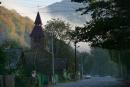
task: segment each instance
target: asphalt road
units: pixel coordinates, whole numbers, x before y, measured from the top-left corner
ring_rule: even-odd
[[[112,77],[93,77],[89,79],[80,80],[75,82],[65,83],[60,83],[54,86],[55,87],[124,87],[120,84],[122,83],[116,79]]]

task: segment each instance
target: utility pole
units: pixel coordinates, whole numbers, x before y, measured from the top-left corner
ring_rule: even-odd
[[[77,41],[74,42],[75,50],[75,81],[77,78],[77,58],[76,51],[76,47]]]
[[[1,8],[1,0],[0,2],[0,10]],[[1,9],[0,12],[1,14]]]
[[[54,86],[55,80],[55,70],[54,67],[55,69],[54,64],[55,66],[54,59],[54,33],[52,28],[52,83]]]
[[[81,61],[81,76],[82,80],[83,78],[84,66],[83,60],[84,60],[82,56]]]
[[[121,50],[119,50],[118,60],[119,62],[119,67],[120,77],[123,77],[123,69],[121,59]]]

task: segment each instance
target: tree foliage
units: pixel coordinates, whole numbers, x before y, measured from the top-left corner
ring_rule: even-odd
[[[7,60],[6,59],[6,55],[2,48],[0,46],[0,74],[5,74],[6,68],[6,64]]]
[[[12,51],[9,52],[5,50],[7,49],[8,50],[9,49],[20,48],[20,45],[15,41],[11,40],[7,40],[3,42],[4,43],[0,45],[0,74],[7,74],[8,72],[8,74],[14,71],[12,68],[12,70],[8,67],[10,67],[9,63],[10,63],[12,59],[15,59],[17,55],[16,55],[14,51],[14,53],[12,52],[14,54],[9,53]]]
[[[110,56],[109,55],[108,50],[106,50],[99,48],[95,48],[93,49],[92,49],[90,54],[89,54],[85,52],[80,53],[81,58],[80,56],[81,59],[82,57],[82,63],[84,68],[84,72],[86,75],[86,73],[90,74],[99,75],[111,75],[115,76],[113,75],[118,75],[118,69],[116,64],[110,60]]]
[[[13,40],[7,40],[3,42],[2,47],[3,48],[20,48],[21,46],[19,45],[21,44]]]
[[[110,49],[116,49],[118,50],[123,49],[127,49],[129,47],[130,41],[130,31],[129,16],[128,16],[130,12],[129,13],[128,4],[128,0],[123,1],[107,0],[80,0],[83,1],[87,1],[84,3],[88,3],[86,4],[88,5],[82,8],[80,8],[76,11],[81,11],[83,15],[84,14],[91,14],[92,20],[86,23],[84,27],[77,27],[75,31],[76,32],[78,32],[78,36],[79,41],[91,42],[91,46],[96,46],[105,48]]]
[[[113,51],[111,53],[113,57],[114,55],[114,60],[118,62],[119,60],[119,58],[121,58],[120,60],[122,61],[119,61],[127,67],[127,70],[129,70],[129,64],[125,61],[129,61],[128,54],[126,58],[124,54],[128,53],[130,48],[129,43],[130,45],[130,8],[129,10],[130,6],[129,7],[130,1],[128,0],[71,0],[73,1],[82,3],[86,3],[85,6],[78,9],[76,10],[79,11],[80,11],[82,15],[87,14],[91,14],[92,20],[86,23],[84,27],[76,27],[75,33],[76,32],[78,32],[78,34],[73,36],[78,38],[78,41],[83,41],[92,43],[91,44],[91,46],[95,47],[99,47],[111,50]]]
[[[54,41],[54,50],[55,58],[63,58],[61,59],[66,60],[67,66],[67,72],[72,73],[74,72],[74,59],[75,57],[73,48],[69,45],[64,42],[65,41],[59,40],[58,39]]]
[[[52,30],[53,32],[54,37],[53,41],[54,40],[53,44],[54,46],[54,50],[55,58],[63,58],[61,59],[66,60],[67,65],[66,69],[67,67],[67,72],[72,74],[73,72],[74,74],[74,56],[75,58],[74,53],[74,51],[72,47],[65,42],[66,40],[70,40],[70,32],[72,31],[69,23],[66,23],[65,21],[58,19],[53,19],[49,21],[48,21],[46,25],[45,26],[45,31],[50,34],[52,34]]]
[[[63,20],[57,19],[53,19],[49,21],[48,21],[46,25],[45,26],[46,31],[50,33],[52,33],[53,30],[54,36],[54,37],[60,40],[68,40],[69,38],[69,34],[68,33],[70,30],[70,24],[69,23],[65,23]]]

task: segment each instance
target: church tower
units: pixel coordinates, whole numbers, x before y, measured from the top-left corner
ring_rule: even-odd
[[[31,41],[31,48],[34,49],[42,49],[40,48],[44,49],[43,48],[45,49],[45,44],[46,46],[45,41],[45,35],[42,27],[42,23],[41,18],[39,12],[38,12],[34,23],[34,27],[30,35]]]

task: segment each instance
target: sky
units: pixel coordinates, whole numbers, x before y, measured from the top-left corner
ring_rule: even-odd
[[[17,12],[23,16],[28,16],[29,17],[34,21],[38,11],[39,11],[40,8],[43,8],[54,3],[62,1],[63,0],[0,0],[2,3],[1,5],[4,6],[9,9],[13,9],[17,11]],[[86,47],[87,48],[87,52],[91,52],[89,51],[91,50],[87,43],[80,43],[79,46],[81,47],[77,48],[77,49],[81,51],[86,51]],[[49,14],[43,14],[42,13],[41,18],[43,22],[43,25],[45,25],[46,21],[50,19],[51,19],[51,15],[50,17]],[[44,9],[45,11],[46,13],[46,9]]]
[[[33,20],[35,20],[35,17],[38,10],[39,12],[39,9],[45,7],[54,3],[62,1],[63,0],[0,0],[2,3],[1,5],[7,7],[9,9],[14,9],[23,16],[28,16]]]

